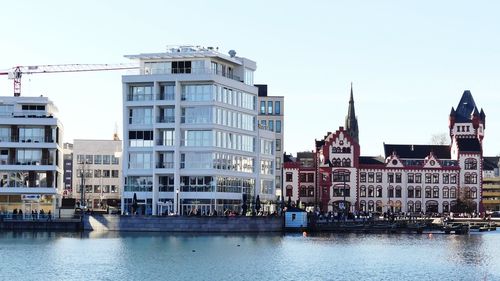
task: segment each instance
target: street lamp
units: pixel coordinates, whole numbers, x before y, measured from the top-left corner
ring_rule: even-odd
[[[179,202],[179,189],[176,189],[176,212],[178,216],[180,213],[179,207],[180,209]]]

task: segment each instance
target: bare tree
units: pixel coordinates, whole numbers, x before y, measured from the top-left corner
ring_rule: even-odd
[[[430,140],[430,144],[437,145],[445,145],[449,144],[449,138],[447,134],[445,133],[437,133],[439,134],[434,134],[432,135]]]

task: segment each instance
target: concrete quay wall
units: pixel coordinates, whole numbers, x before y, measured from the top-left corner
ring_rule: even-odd
[[[283,217],[224,217],[194,217],[172,216],[166,217],[144,216],[95,215],[91,216],[85,216],[84,221],[84,231],[139,231],[162,232],[283,232]]]
[[[0,222],[0,230],[3,231],[72,231],[70,232],[77,231],[77,232],[82,230],[82,224],[80,220],[64,220],[42,221],[18,220],[5,220]]]

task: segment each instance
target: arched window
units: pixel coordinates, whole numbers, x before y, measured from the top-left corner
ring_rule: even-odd
[[[345,184],[337,184],[333,186],[333,197],[342,197],[344,196],[349,197],[350,195],[350,189],[349,185]]]
[[[335,182],[349,182],[350,180],[350,172],[347,170],[335,170],[333,173],[332,177],[332,181]]]
[[[394,208],[394,212],[398,212],[397,213],[401,212],[401,205],[402,205],[400,200],[396,200],[395,203]]]
[[[443,187],[442,193],[442,197],[445,198],[449,198],[449,188],[447,187]]]
[[[450,190],[450,194],[449,198],[456,198],[456,189],[455,187],[451,187]]]
[[[366,197],[366,186],[361,186],[360,189],[360,197]]]
[[[370,212],[374,212],[375,210],[374,206],[374,202],[371,200],[369,201],[368,202],[368,211]]]
[[[339,167],[341,166],[341,162],[340,158],[334,158],[332,164],[334,167]]]
[[[439,198],[439,188],[436,186],[434,186],[433,189],[433,198]]]
[[[477,169],[477,160],[473,158],[469,158],[465,159],[465,169],[468,170],[473,170]]]
[[[393,186],[389,186],[388,189],[388,197],[390,198],[392,197],[393,199],[394,195],[394,188]]]
[[[374,188],[373,186],[369,186],[368,189],[368,197],[374,197]]]
[[[299,191],[300,197],[306,197],[307,195],[307,191],[305,186],[300,186],[300,193]]]
[[[382,213],[383,212],[382,208],[383,210],[383,205],[382,201],[378,200],[376,202],[376,212]]]
[[[351,165],[351,160],[348,158],[343,158],[342,161],[342,166],[345,167],[350,167]]]
[[[395,193],[395,197],[397,198],[401,198],[402,196],[402,190],[401,186],[396,186]]]
[[[381,198],[382,198],[382,186],[378,185],[376,188],[376,197]]]
[[[367,208],[366,203],[364,200],[361,200],[360,203],[360,210],[363,211],[367,211],[366,206]]]
[[[471,173],[470,179],[471,183],[472,184],[476,184],[477,182],[477,174],[475,173]]]
[[[414,198],[414,190],[413,186],[408,186],[408,198]]]
[[[445,213],[450,211],[450,207],[449,202],[445,201],[443,203],[443,212]]]
[[[430,185],[429,187],[428,185],[425,189],[425,198],[431,198],[432,194]]]
[[[465,173],[464,178],[464,183],[467,184],[471,184],[471,174],[469,173]]]
[[[421,206],[421,201],[415,201],[415,212],[420,212],[422,211]]]
[[[477,188],[475,187],[471,187],[470,194],[471,198],[470,196],[471,199],[476,199],[477,197]]]
[[[415,198],[421,198],[421,188],[422,187],[419,186],[415,187]]]
[[[428,213],[438,213],[438,202],[434,200],[430,200],[426,202],[426,207],[425,212]]]
[[[411,200],[407,202],[407,212],[413,212],[415,211],[414,206],[413,200],[412,202]]]
[[[293,195],[293,186],[291,185],[287,185],[286,188],[286,196],[288,197],[292,197]]]
[[[347,148],[345,147],[342,148],[342,153],[347,153]]]

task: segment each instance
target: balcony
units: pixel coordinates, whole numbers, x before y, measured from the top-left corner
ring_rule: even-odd
[[[6,142],[25,143],[55,143],[54,138],[50,137],[37,137],[33,136],[27,137],[9,136],[11,137],[0,137],[0,142]]]
[[[212,74],[224,77],[241,82],[243,82],[240,76],[234,75],[233,71],[227,71],[217,70],[210,68],[199,68],[185,67],[183,68],[143,68],[139,70],[141,71],[136,70],[128,71],[127,74],[134,75],[162,75],[166,74],[170,75],[181,74]]]
[[[161,169],[173,169],[174,167],[174,162],[159,162],[157,163],[156,164],[156,168]]]
[[[185,186],[181,186],[181,191],[184,192],[213,192],[215,189],[215,187],[210,185],[183,185]]]
[[[157,119],[157,123],[175,123],[175,116],[158,116]]]
[[[127,192],[152,192],[153,189],[152,185],[148,185],[140,186],[135,185],[133,186],[124,186],[124,191]]]
[[[52,160],[45,159],[39,160],[14,160],[0,159],[0,165],[54,165],[54,161]]]

